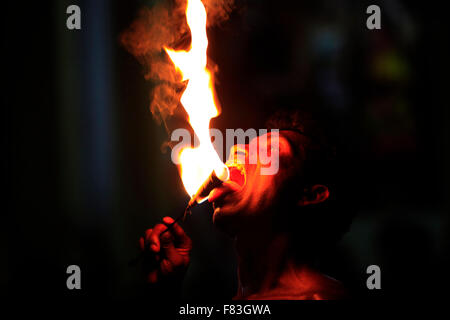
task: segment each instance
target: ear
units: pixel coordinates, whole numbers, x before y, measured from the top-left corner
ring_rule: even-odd
[[[314,185],[313,187],[306,189],[301,199],[299,200],[298,205],[303,206],[314,204],[317,204],[325,201],[329,196],[329,188],[323,185]]]

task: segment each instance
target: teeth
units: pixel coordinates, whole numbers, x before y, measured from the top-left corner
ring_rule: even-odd
[[[240,171],[244,171],[244,165],[240,163],[234,162],[227,162],[225,165],[230,168],[232,167],[235,168],[239,169]]]

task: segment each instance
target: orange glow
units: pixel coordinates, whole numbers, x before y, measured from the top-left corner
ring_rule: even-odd
[[[168,48],[164,48],[177,69],[182,73],[183,81],[188,79],[188,84],[180,100],[189,117],[189,121],[199,140],[199,146],[196,148],[185,148],[181,150],[178,156],[181,164],[181,177],[185,188],[188,194],[192,197],[203,183],[214,170],[219,177],[223,171],[224,165],[220,159],[211,142],[209,131],[209,125],[211,118],[218,116],[218,110],[215,104],[213,83],[212,83],[211,74],[207,68],[207,53],[208,41],[206,31],[206,25],[207,17],[205,8],[201,0],[188,0],[186,11],[187,23],[190,29],[192,42],[189,51],[174,51]]]

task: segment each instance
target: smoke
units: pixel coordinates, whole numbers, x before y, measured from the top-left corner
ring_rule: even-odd
[[[144,77],[151,82],[150,101],[150,109],[155,119],[161,124],[162,121],[169,133],[168,121],[176,112],[181,95],[186,85],[181,82],[181,74],[177,72],[164,50],[165,46],[178,50],[189,48],[190,40],[190,34],[185,15],[187,0],[172,0],[160,1],[156,0],[152,7],[141,8],[137,17],[128,28],[120,36],[120,43],[144,66]],[[202,0],[207,10],[207,27],[219,24],[227,20],[234,6],[234,0]]]
[[[208,17],[207,24],[208,27],[216,25],[220,25],[220,24],[228,19],[235,6],[234,4],[234,0],[202,0],[205,6],[207,13]]]

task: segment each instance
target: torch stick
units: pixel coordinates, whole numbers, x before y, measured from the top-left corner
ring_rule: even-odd
[[[182,219],[184,220],[187,215],[191,213],[191,208],[192,208],[206,199],[211,191],[219,186],[228,179],[230,175],[228,167],[224,166],[218,177],[214,170],[205,182],[204,182],[196,193],[190,200],[183,214],[179,216],[169,225],[168,225],[167,229],[162,232],[161,235],[170,230],[173,226],[177,222]]]
[[[176,218],[172,223],[167,226],[167,229],[160,233],[160,235],[161,235],[173,228],[173,227],[178,221],[182,220],[184,221],[188,213],[190,213],[190,206],[188,205],[183,213]]]
[[[222,183],[228,179],[230,175],[228,167],[224,166],[219,176],[213,171],[206,181],[204,182],[196,193],[190,200],[183,214],[179,216],[169,225],[168,225],[167,229],[162,232],[161,235],[170,230],[173,226],[177,222],[182,219],[184,220],[187,215],[191,213],[191,208],[204,201],[208,196],[211,191],[215,188],[219,187]]]

